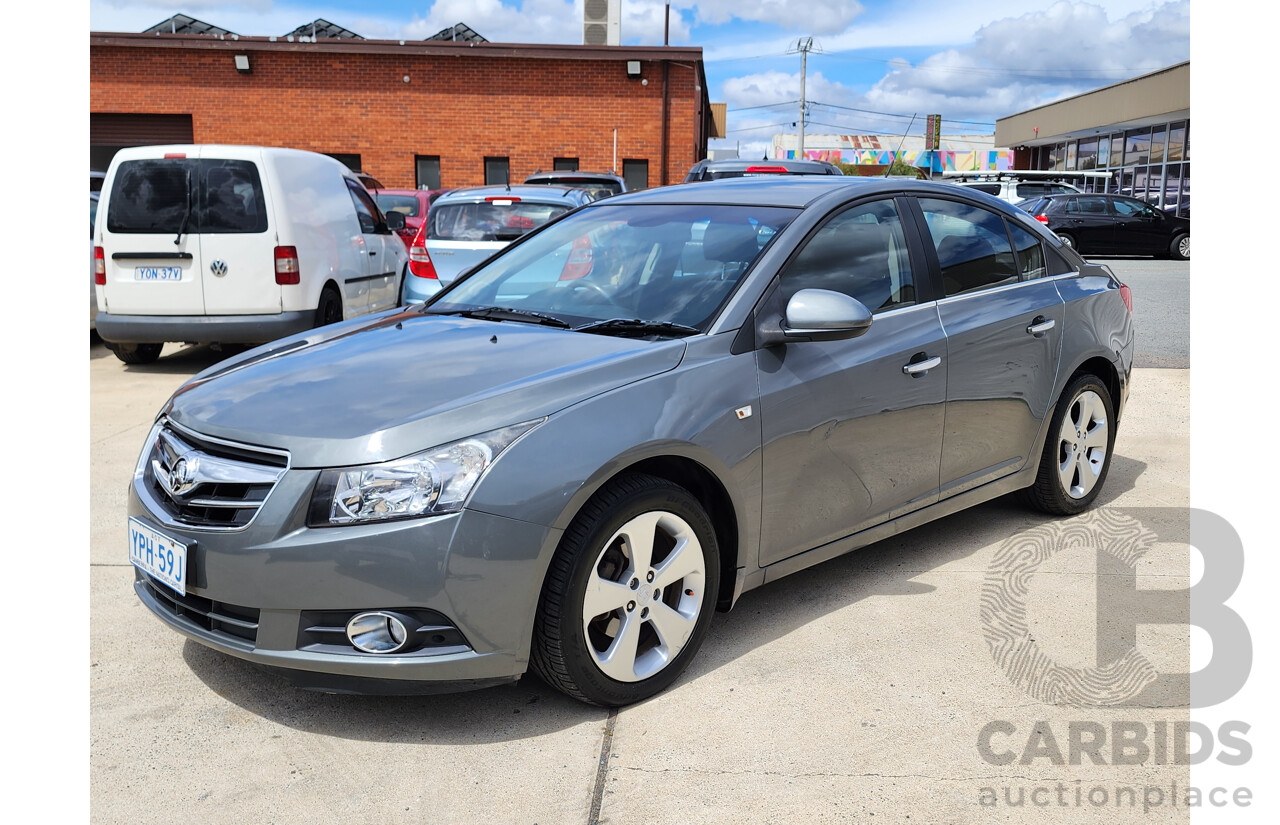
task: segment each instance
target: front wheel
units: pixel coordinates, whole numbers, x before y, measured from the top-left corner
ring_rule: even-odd
[[[666,480],[633,473],[611,481],[584,507],[564,535],[545,580],[535,623],[531,665],[537,674],[554,687],[583,702],[612,707],[633,703],[657,694],[671,684],[694,656],[710,626],[719,580],[719,557],[714,530],[704,509],[687,490]]]
[[[129,344],[122,343],[108,345],[117,358],[125,364],[136,365],[153,363],[159,358],[163,347],[163,343],[147,343]]]
[[[1170,245],[1170,256],[1177,260],[1189,260],[1190,254],[1190,241],[1189,234],[1180,234],[1173,239]]]
[[[1084,511],[1097,498],[1108,473],[1116,431],[1113,402],[1109,390],[1095,375],[1083,374],[1074,378],[1062,394],[1050,425],[1035,483],[1024,491],[1025,502],[1038,509],[1056,515],[1072,515]]]

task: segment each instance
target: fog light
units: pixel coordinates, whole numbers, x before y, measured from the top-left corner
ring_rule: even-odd
[[[418,623],[411,618],[403,615],[384,611],[371,611],[356,615],[347,623],[346,632],[350,643],[361,651],[379,654],[390,654],[400,652],[409,647],[409,643],[418,628]]]

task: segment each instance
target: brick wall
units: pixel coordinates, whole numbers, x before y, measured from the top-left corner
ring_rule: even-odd
[[[361,156],[362,167],[390,188],[412,187],[415,182],[414,155],[440,155],[441,183],[446,188],[484,184],[484,156],[509,156],[513,183],[538,170],[550,170],[554,157],[578,157],[581,170],[600,171],[614,167],[614,131],[617,127],[617,173],[624,159],[648,159],[651,187],[661,184],[661,63],[645,60],[641,70],[649,85],[626,77],[625,61],[458,55],[388,54],[248,50],[252,72],[239,74],[233,64],[234,50],[93,45],[91,49],[91,112],[99,113],[192,114],[195,142],[274,145]],[[669,182],[678,183],[698,157],[697,137],[698,99],[694,70],[672,63],[669,72]]]

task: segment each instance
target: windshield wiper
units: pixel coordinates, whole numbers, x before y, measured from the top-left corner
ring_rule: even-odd
[[[701,334],[702,330],[691,326],[670,322],[662,322],[633,319],[616,318],[589,323],[575,328],[575,331],[601,334],[634,335],[640,336],[656,334],[679,337],[696,334]]]
[[[567,322],[555,316],[539,312],[506,307],[489,306],[477,308],[436,312],[428,310],[428,314],[457,315],[464,317],[502,321],[512,321],[528,323],[535,323],[564,329],[568,329],[572,326]]]
[[[175,246],[180,245],[182,237],[188,225],[192,210],[192,186],[191,169],[186,169],[186,211],[183,218],[174,241]]]

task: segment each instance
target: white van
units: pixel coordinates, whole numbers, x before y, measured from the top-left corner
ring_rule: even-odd
[[[262,343],[329,323],[397,306],[409,256],[396,230],[403,215],[384,216],[367,190],[341,162],[321,154],[282,148],[218,145],[129,147],[116,154],[106,174],[94,240],[98,334],[124,363],[150,363],[158,358],[164,342]]]

